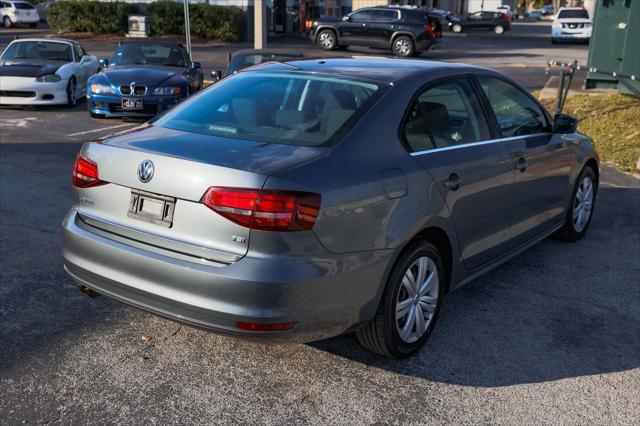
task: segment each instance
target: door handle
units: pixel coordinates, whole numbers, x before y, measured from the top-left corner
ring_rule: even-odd
[[[460,186],[462,184],[462,180],[460,178],[457,174],[454,173],[450,175],[446,181],[444,181],[444,186],[448,189],[452,191],[456,191]]]
[[[521,172],[523,172],[527,169],[528,165],[527,161],[522,157],[521,156],[515,166],[515,168]]]

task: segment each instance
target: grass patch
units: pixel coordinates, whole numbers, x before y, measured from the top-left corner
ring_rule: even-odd
[[[579,120],[578,130],[592,138],[603,162],[608,162],[612,163],[621,170],[632,172],[640,172],[637,166],[640,155],[640,100],[636,97],[617,93],[591,96],[584,95],[574,96],[567,100],[563,112],[576,116]],[[555,103],[555,99],[543,103],[552,113]]]

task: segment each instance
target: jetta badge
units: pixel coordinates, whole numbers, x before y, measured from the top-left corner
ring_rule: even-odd
[[[141,162],[137,170],[138,179],[143,183],[147,183],[153,178],[154,172],[154,164],[149,160],[145,160]]]

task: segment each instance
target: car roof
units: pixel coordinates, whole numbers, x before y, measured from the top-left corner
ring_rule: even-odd
[[[408,59],[377,57],[362,57],[354,56],[350,57],[318,59],[291,60],[280,62],[271,62],[250,67],[239,72],[254,71],[290,71],[294,70],[316,74],[331,75],[343,77],[375,81],[385,83],[391,83],[413,75],[422,75],[426,73],[447,69],[463,69],[471,71],[480,71],[485,69],[464,64],[414,59]]]

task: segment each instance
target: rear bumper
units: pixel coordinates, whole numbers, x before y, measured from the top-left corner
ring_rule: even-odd
[[[21,14],[19,15],[15,15],[11,17],[10,18],[13,24],[30,24],[37,23],[41,20],[37,14],[34,16],[26,16]]]
[[[421,52],[425,52],[430,50],[431,49],[436,45],[441,43],[442,39],[440,38],[433,38],[435,39],[423,40],[418,40],[416,44],[416,50]]]
[[[76,209],[72,208],[63,223],[63,253],[65,268],[77,283],[117,300],[168,318],[225,334],[281,342],[307,342],[334,336],[349,330],[356,324],[373,318],[381,291],[381,283],[392,254],[388,251],[381,251],[339,255],[326,253],[303,257],[269,257],[248,255],[233,264],[216,266],[178,259],[151,252],[97,235],[80,224]],[[279,331],[249,331],[237,329],[237,321],[252,323],[277,323],[296,322],[294,329]]]
[[[152,117],[172,107],[181,101],[185,97],[177,96],[146,96],[142,97],[144,110],[123,110],[121,107],[122,101],[122,97],[118,96],[114,96],[96,95],[88,92],[87,97],[87,106],[90,112],[96,114],[114,117]]]

